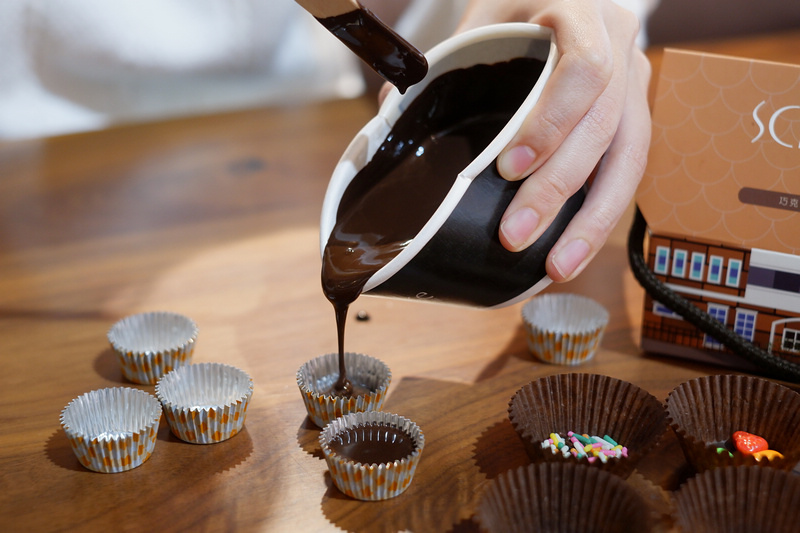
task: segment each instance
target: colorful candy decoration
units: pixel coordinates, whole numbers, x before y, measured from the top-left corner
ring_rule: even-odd
[[[774,450],[767,449],[759,452],[754,453],[753,456],[758,462],[765,458],[768,460],[771,460],[779,458],[783,459],[783,455],[781,453]]]
[[[769,449],[769,446],[766,440],[762,437],[743,431],[735,431],[732,436],[734,447],[740,452],[746,455],[751,455]]]
[[[744,455],[752,455],[758,462],[763,459],[772,460],[784,457],[780,452],[770,449],[767,440],[761,436],[742,431],[736,431],[729,440],[724,443],[720,443],[714,444],[715,448],[717,454],[727,454],[730,458],[734,457],[732,451],[737,451]]]
[[[731,458],[733,458],[733,454],[724,447],[716,447],[716,453],[718,454],[722,454],[722,455],[726,454]]]
[[[605,463],[610,459],[616,459],[628,456],[628,449],[614,441],[610,436],[606,435],[602,437],[576,433],[569,430],[566,440],[557,433],[551,433],[548,439],[541,442],[542,449],[550,448],[553,454],[560,454],[566,458],[572,456],[578,459],[586,458],[589,463],[600,462]]]

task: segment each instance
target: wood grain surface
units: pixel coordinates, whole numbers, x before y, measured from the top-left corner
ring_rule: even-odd
[[[518,305],[494,311],[363,297],[350,312],[366,311],[370,320],[349,322],[346,348],[378,357],[389,365],[394,376],[384,409],[413,419],[424,431],[427,443],[415,479],[406,493],[386,502],[364,503],[348,499],[333,486],[317,441],[319,431],[307,420],[294,373],[304,361],[337,349],[333,309],[320,292],[318,219],[328,177],[349,140],[376,111],[373,101],[361,99],[306,106],[267,109],[120,127],[102,132],[0,144],[0,347],[4,370],[0,377],[0,529],[7,531],[388,531],[477,531],[474,508],[486,483],[504,471],[529,461],[507,417],[507,402],[518,388],[535,378],[561,372],[596,372],[633,382],[662,400],[682,381],[723,370],[641,353],[637,345],[643,293],[628,270],[625,247],[630,212],[598,257],[578,280],[547,290],[581,293],[606,305],[612,318],[598,355],[584,366],[569,368],[540,364],[527,352]],[[105,332],[121,317],[149,310],[169,310],[192,316],[200,330],[194,362],[219,361],[245,369],[254,379],[255,389],[243,433],[215,445],[189,445],[172,436],[163,418],[153,456],[139,468],[120,474],[97,474],[80,466],[58,421],[61,410],[74,398],[93,389],[127,385],[153,393],[154,387],[125,383]],[[646,458],[631,479],[663,513],[667,494],[690,474],[673,434],[666,431],[661,445]],[[800,61],[800,32],[708,47],[762,57]]]

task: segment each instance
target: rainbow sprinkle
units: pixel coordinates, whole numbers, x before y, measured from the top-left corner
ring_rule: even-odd
[[[602,437],[576,433],[569,430],[566,440],[557,433],[551,433],[548,438],[542,441],[541,445],[543,449],[549,448],[553,454],[560,454],[566,458],[572,456],[578,459],[586,459],[590,464],[598,460],[604,464],[610,459],[617,459],[628,456],[628,448],[619,444],[607,434]]]

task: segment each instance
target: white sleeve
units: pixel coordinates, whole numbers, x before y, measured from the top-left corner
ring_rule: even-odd
[[[412,0],[409,6],[398,21],[394,29],[417,48],[424,52],[453,34],[470,0]]]
[[[395,28],[397,32],[422,51],[426,51],[434,45],[452,35],[470,0],[413,0],[404,14],[397,23]],[[648,19],[660,0],[613,0],[619,5],[633,12],[640,21],[640,33],[637,39],[637,44],[643,48],[647,45],[646,25]]]
[[[357,58],[297,4],[290,0],[138,0],[134,2],[109,2],[105,0],[61,0],[52,3],[35,0],[0,0],[0,110],[0,139],[43,136],[102,128],[114,123],[138,121],[316,99],[351,97],[363,92],[364,84]]]
[[[640,22],[640,31],[637,39],[637,43],[641,48],[645,48],[648,43],[646,28],[649,17],[658,5],[661,0],[613,0],[620,6],[627,9],[636,15]]]

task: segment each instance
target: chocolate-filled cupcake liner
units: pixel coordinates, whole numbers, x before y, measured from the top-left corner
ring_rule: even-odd
[[[119,359],[124,377],[132,382],[140,384],[155,384],[160,377],[172,370],[191,362],[198,335],[198,328],[194,321],[187,317],[176,313],[166,312],[147,312],[126,317],[114,324],[107,333],[108,339]]]
[[[334,420],[324,428],[320,435],[320,443],[333,481],[337,488],[346,495],[359,500],[372,501],[390,499],[402,493],[409,487],[417,467],[425,443],[424,436],[417,424],[399,415],[377,411],[368,411],[347,414]],[[391,461],[366,464],[338,453],[333,449],[335,439],[344,439],[345,431],[360,428],[358,444],[386,443],[393,440],[379,429],[388,427],[400,430],[402,437],[410,446],[410,453]]]
[[[749,533],[758,532],[781,533],[795,533],[800,525],[800,477],[792,473],[771,468],[761,468],[750,466],[729,466],[706,471],[690,479],[675,492],[673,518],[680,531],[687,533]]]
[[[522,315],[527,335],[528,347],[535,357],[544,362],[553,364],[578,365],[592,358],[598,349],[609,318],[608,311],[600,304],[592,299],[574,294],[554,293],[536,296],[523,306]]]
[[[666,401],[669,424],[676,434],[688,461],[698,472],[717,467],[733,465],[749,465],[791,470],[800,460],[800,395],[788,388],[768,380],[751,376],[735,375],[717,375],[694,379],[683,383],[671,391]],[[735,451],[731,454],[716,451],[738,431],[743,431],[765,438],[769,445],[769,449],[779,452],[784,457],[763,458],[759,461],[754,456]]]
[[[541,463],[518,467],[505,472],[490,482],[480,498],[476,512],[476,517],[483,530],[492,533],[519,533],[537,531],[552,533],[588,533],[647,532],[651,530],[653,522],[649,509],[643,499],[622,479],[610,473],[581,464]]]
[[[244,425],[248,406],[254,389],[253,381],[247,373],[235,367],[219,363],[199,363],[178,368],[170,372],[160,379],[156,385],[155,392],[164,409],[172,433],[184,441],[197,444],[208,444],[224,441],[238,434]]]
[[[522,441],[531,460],[535,462],[588,463],[592,466],[626,477],[632,472],[640,459],[656,446],[666,431],[666,414],[662,403],[649,393],[630,383],[603,375],[575,373],[571,374],[559,374],[534,380],[517,391],[509,403],[509,418]],[[627,456],[591,462],[587,459],[553,452],[542,444],[553,432],[565,437],[571,431],[592,436],[609,436],[617,443],[627,448]]]
[[[339,376],[339,359],[337,353],[325,354],[303,364],[295,376],[309,417],[318,427],[322,428],[336,418],[352,412],[377,411],[381,409],[388,388],[391,381],[391,373],[387,365],[378,359],[362,354],[345,352],[345,366],[348,378],[353,385],[367,390],[368,392],[351,396],[340,396],[330,393]]]
[[[118,473],[138,467],[150,457],[153,451],[162,411],[159,402],[151,395],[141,390],[124,387],[115,387],[91,391],[72,400],[61,413],[60,422],[80,463],[89,470],[105,473]]]

